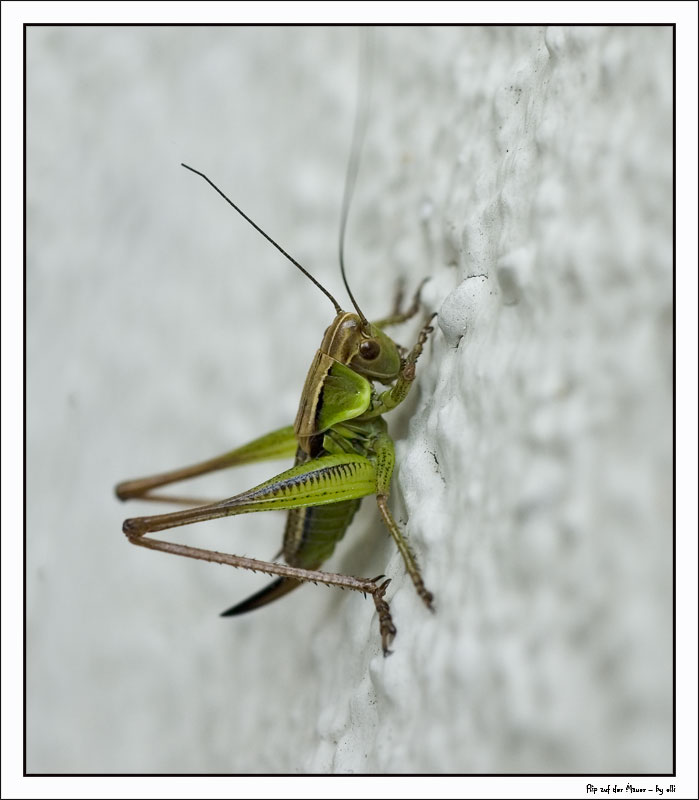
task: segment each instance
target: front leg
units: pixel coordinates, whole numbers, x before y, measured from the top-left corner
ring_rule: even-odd
[[[436,312],[427,319],[420,332],[416,343],[406,358],[395,384],[389,389],[381,393],[372,401],[371,408],[357,419],[359,420],[371,419],[380,416],[398,406],[407,396],[415,378],[416,370],[416,363],[433,328],[431,323],[436,315]]]

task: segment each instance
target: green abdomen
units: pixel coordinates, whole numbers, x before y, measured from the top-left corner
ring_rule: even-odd
[[[331,555],[336,545],[344,535],[360,504],[361,499],[353,499],[325,505],[289,510],[284,536],[283,553],[285,561],[290,565],[311,569],[319,568]]]

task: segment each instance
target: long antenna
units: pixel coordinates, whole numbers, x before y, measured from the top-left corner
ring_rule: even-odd
[[[362,321],[363,327],[368,325],[368,321],[359,307],[349,286],[346,276],[344,260],[344,248],[345,234],[350,205],[359,169],[359,159],[364,138],[366,132],[370,102],[370,81],[366,78],[371,76],[371,62],[373,51],[370,31],[366,32],[362,29],[358,86],[358,100],[351,147],[344,188],[341,215],[339,241],[339,258],[342,278],[350,299]]]
[[[250,224],[266,239],[276,248],[326,295],[334,305],[336,313],[341,313],[342,309],[333,296],[297,261],[264,231],[234,203],[203,173],[183,163],[180,165],[203,178],[210,186]]]

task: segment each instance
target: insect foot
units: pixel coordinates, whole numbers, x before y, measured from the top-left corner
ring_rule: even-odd
[[[428,317],[420,331],[417,342],[406,358],[402,373],[402,377],[404,381],[409,383],[413,381],[415,377],[416,367],[417,360],[422,353],[424,346],[434,329],[430,322],[437,316],[436,312]]]
[[[433,599],[433,594],[426,588],[420,578],[419,585],[416,583],[416,588],[419,595],[429,610],[433,613],[436,612],[432,603]]]
[[[392,653],[389,647],[396,634],[396,629],[393,623],[388,603],[383,598],[391,579],[387,579],[372,593],[379,618],[380,629],[384,658]]]

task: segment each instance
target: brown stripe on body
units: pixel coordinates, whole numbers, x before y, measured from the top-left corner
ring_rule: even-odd
[[[344,312],[338,315],[326,331],[319,350],[344,364],[348,364],[356,354],[360,338],[361,324],[359,317],[351,312]]]
[[[349,312],[339,314],[325,332],[320,348],[316,353],[307,375],[294,425],[294,431],[301,447],[309,456],[317,456],[322,439],[318,434],[317,420],[322,406],[323,384],[335,360],[347,366],[357,352],[360,321],[356,314]]]
[[[323,396],[322,388],[325,380],[334,362],[333,359],[319,350],[316,354],[308,373],[302,394],[301,400],[294,425],[294,431],[299,442],[299,446],[307,456],[314,457],[318,455],[319,447],[322,443],[322,436],[318,435],[317,424],[318,415],[322,406]]]

